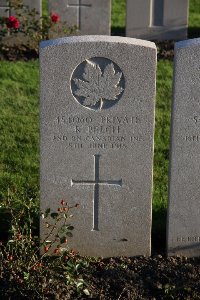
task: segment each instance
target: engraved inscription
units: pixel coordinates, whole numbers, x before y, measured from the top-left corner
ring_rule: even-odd
[[[99,186],[102,185],[113,186],[117,186],[122,187],[122,179],[118,180],[100,180],[99,176],[100,170],[99,162],[100,158],[100,155],[96,154],[95,156],[94,154],[94,180],[76,180],[72,179],[71,182],[71,186],[80,185],[91,185],[94,187],[93,202],[93,224],[92,231],[98,231],[98,219],[99,201]]]
[[[192,243],[196,242],[200,242],[200,236],[185,237],[180,236],[178,237],[177,238],[177,242],[184,242],[182,243],[187,242],[194,242]]]
[[[200,116],[196,115],[193,117],[193,119],[195,123],[195,124],[200,123]]]
[[[187,119],[188,122],[189,120],[189,125],[191,128],[191,122],[193,127],[194,132],[193,133],[189,132],[190,133],[184,136],[184,140],[188,143],[199,143],[200,141],[199,129],[198,131],[196,131],[198,128],[200,124],[200,116],[197,114],[196,114],[192,116]],[[195,127],[194,125],[195,123]]]
[[[123,74],[120,68],[112,61],[106,58],[98,57],[94,57],[86,60],[76,67],[72,75],[71,82],[71,90],[73,95],[77,101],[85,107],[90,109],[97,110],[105,109],[109,108],[117,102],[121,97],[124,91],[124,82],[125,82]]]
[[[101,116],[99,113],[95,118],[78,115],[71,115],[69,116],[61,115],[55,118],[54,123],[58,129],[59,133],[52,135],[52,140],[57,143],[62,142],[68,150],[79,149],[84,148],[91,149],[122,150],[126,149],[130,147],[136,147],[137,143],[141,143],[145,140],[143,136],[141,136],[140,132],[142,117],[137,115],[127,115],[129,114],[121,115],[122,114],[112,116],[108,115]]]
[[[185,136],[186,143],[187,142],[199,142],[200,141],[200,137],[198,135],[190,136],[192,135],[188,136]]]
[[[137,116],[130,116],[132,117],[125,115],[126,116],[119,115],[115,116],[100,116],[98,123],[105,124],[122,125],[131,124],[135,124],[140,123],[140,118]],[[61,115],[63,116],[59,116],[56,118],[56,122],[59,124],[89,124],[93,122],[93,121],[92,117],[73,116],[68,116]]]

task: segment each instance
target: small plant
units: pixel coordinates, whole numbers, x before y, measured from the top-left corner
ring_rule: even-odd
[[[14,42],[11,43],[14,44],[19,48],[19,47],[23,50],[27,49],[36,51],[38,54],[38,46],[40,41],[45,40],[57,36],[70,35],[77,27],[68,27],[66,22],[61,22],[58,13],[53,12],[48,16],[44,16],[40,17],[39,13],[35,9],[31,9],[23,4],[23,0],[10,0],[10,8],[15,11],[15,16],[5,17],[0,17],[0,43],[3,50],[7,47],[10,47],[9,37],[13,37]],[[9,39],[5,39],[6,36]]]
[[[38,236],[34,235],[35,228],[32,213],[35,212],[35,207],[31,200],[18,211],[14,210],[9,199],[8,202],[10,208],[12,219],[10,238],[7,243],[0,242],[0,296],[5,297],[28,297],[31,299],[43,299],[47,296],[53,299],[57,299],[60,290],[64,295],[75,288],[76,293],[82,293],[89,295],[87,286],[82,276],[83,270],[89,266],[88,262],[79,257],[77,253],[68,247],[68,238],[71,238],[74,227],[69,224],[69,220],[72,216],[71,211],[79,206],[78,204],[71,206],[65,201],[61,200],[57,213],[48,208],[45,212],[41,214],[44,224],[47,228],[47,234],[41,242]],[[53,236],[53,239],[48,239]]]

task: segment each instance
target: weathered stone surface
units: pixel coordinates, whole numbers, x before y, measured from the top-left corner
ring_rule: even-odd
[[[171,149],[170,170],[169,202],[168,215],[168,254],[171,255],[181,254],[189,257],[196,256],[200,256],[200,221],[199,214],[200,184],[199,180],[200,160],[200,107],[199,103],[200,95],[200,39],[195,39],[177,43],[175,49],[174,91],[172,118]]]
[[[50,206],[56,210],[61,199],[65,199],[70,203],[80,203],[80,208],[74,214],[73,222],[75,227],[74,236],[70,242],[71,247],[79,251],[82,255],[101,256],[106,257],[123,255],[127,256],[150,255],[151,216],[152,172],[154,120],[155,77],[156,61],[156,48],[154,43],[128,38],[97,36],[82,36],[58,39],[41,43],[40,55],[41,77],[41,209],[43,210]],[[41,228],[41,236],[45,235],[45,228]]]
[[[70,26],[75,26],[78,28],[77,33],[83,35],[103,34],[108,35],[110,34],[111,18],[111,0],[60,0],[56,1],[52,0],[49,0],[49,13],[54,12],[58,13],[64,23],[65,21]]]
[[[127,0],[127,10],[126,31],[126,35],[131,37],[152,40],[179,40],[187,38],[188,14],[189,0],[154,0],[150,1],[144,0]]]

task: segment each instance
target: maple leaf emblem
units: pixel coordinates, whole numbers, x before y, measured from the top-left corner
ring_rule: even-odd
[[[112,101],[117,100],[117,96],[121,94],[124,89],[119,85],[122,75],[121,71],[116,73],[113,63],[108,64],[104,69],[103,73],[99,65],[92,62],[86,59],[86,64],[82,78],[85,80],[77,79],[78,78],[73,79],[76,85],[77,89],[74,93],[75,95],[80,96],[84,98],[83,105],[88,106],[93,106],[100,102],[100,109],[102,109],[104,100],[108,100]]]

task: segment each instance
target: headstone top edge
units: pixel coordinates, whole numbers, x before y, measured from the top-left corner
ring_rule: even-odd
[[[194,39],[190,39],[182,41],[176,42],[175,45],[175,50],[176,50],[189,47],[194,46],[200,46],[200,38],[196,38]]]
[[[87,35],[85,36],[75,36],[65,37],[57,39],[42,41],[40,44],[40,49],[48,47],[50,47],[65,44],[67,43],[70,44],[81,42],[104,42],[117,43],[142,46],[144,47],[151,48],[156,50],[157,49],[155,43],[153,42],[148,41],[139,39],[124,37],[116,36],[96,35]]]

